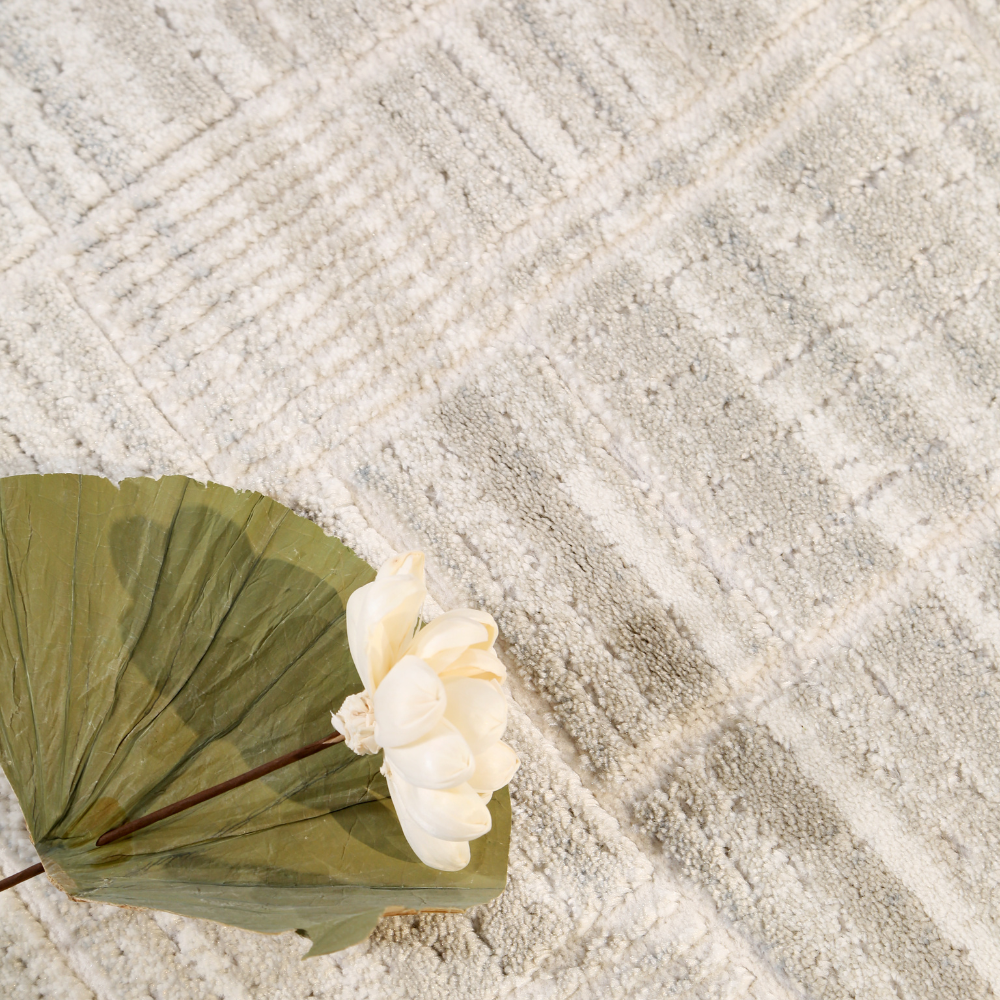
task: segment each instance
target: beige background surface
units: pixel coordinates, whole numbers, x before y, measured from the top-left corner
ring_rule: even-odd
[[[398,548],[425,548],[436,607],[475,604],[498,618],[515,701],[510,736],[525,763],[516,780],[509,889],[499,901],[464,915],[385,919],[369,942],[335,956],[300,962],[307,943],[291,934],[269,938],[164,914],[74,903],[40,880],[0,897],[0,993],[9,998],[495,998],[978,998],[1000,993],[1000,746],[1000,464],[1000,13],[994,0],[619,0],[426,3],[374,0],[5,0],[0,5],[0,473],[78,471],[115,477],[176,472],[262,490],[314,519],[376,562]],[[5,874],[34,861],[16,802],[5,784],[0,792],[0,866]]]

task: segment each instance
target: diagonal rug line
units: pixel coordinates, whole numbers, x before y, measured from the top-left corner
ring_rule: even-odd
[[[526,303],[524,313],[508,323],[505,330],[491,333],[486,343],[500,345],[523,336],[526,328],[538,328],[542,314],[553,304],[566,300],[593,281],[609,263],[630,250],[638,252],[649,239],[648,231],[651,221],[661,222],[687,212],[728,183],[730,179],[766,153],[769,145],[775,145],[799,125],[797,119],[805,108],[812,108],[815,92],[822,89],[839,62],[807,88],[798,102],[768,127],[754,143],[740,146],[678,194],[664,195],[662,201],[669,205],[669,213],[662,203],[646,208],[611,240],[604,240],[600,248],[592,251],[547,285],[543,294],[532,303]],[[621,165],[617,163],[600,172],[588,192],[581,192],[571,201],[564,199],[549,206],[545,222],[551,233],[536,235],[539,240],[559,230],[557,216],[571,210],[577,199],[588,194],[592,198],[605,189],[611,176]],[[875,35],[851,48],[844,57],[845,61],[856,56],[934,0],[911,0],[896,11],[890,22]],[[455,382],[461,377],[455,373],[466,366],[485,345],[481,342],[465,349],[455,361],[448,381]],[[517,243],[536,222],[527,222],[505,238],[504,244],[512,260],[521,253]],[[456,288],[465,276],[456,274],[436,295],[441,299]],[[365,418],[367,423],[384,418],[388,408],[377,408]],[[428,365],[419,355],[408,363],[413,370],[426,370]],[[294,404],[297,397],[292,395],[271,417],[278,417]],[[632,157],[629,162],[644,165],[650,152],[644,148],[643,154]],[[425,352],[432,355],[441,349],[435,343]],[[390,389],[385,394],[390,401],[399,398]],[[438,383],[438,392],[447,391],[447,383]],[[349,369],[334,373],[341,377],[351,375]],[[451,300],[461,303],[461,295],[455,295]],[[320,419],[335,412],[328,409]]]

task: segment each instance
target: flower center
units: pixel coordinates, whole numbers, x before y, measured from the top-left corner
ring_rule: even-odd
[[[377,753],[381,749],[374,736],[375,719],[373,703],[370,694],[366,691],[346,697],[338,713],[331,714],[334,727],[345,736],[345,743],[353,752],[360,755]]]

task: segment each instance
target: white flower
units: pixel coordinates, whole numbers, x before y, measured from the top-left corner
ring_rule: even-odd
[[[416,632],[417,615],[425,597],[423,553],[409,552],[386,561],[372,582],[352,593],[346,608],[349,647],[365,691],[348,697],[332,720],[356,754],[384,751],[383,771],[405,838],[422,862],[438,870],[458,871],[470,863],[469,841],[490,831],[491,819],[487,804],[493,792],[507,784],[520,763],[511,748],[500,741],[507,723],[507,703],[501,688],[506,671],[493,649],[498,630],[491,615],[471,609],[450,610]]]

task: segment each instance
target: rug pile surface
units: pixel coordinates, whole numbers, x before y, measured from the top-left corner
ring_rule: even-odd
[[[991,0],[517,0],[405,3],[400,0],[6,0],[0,7],[0,475],[68,471],[113,477],[177,473],[264,492],[316,521],[376,565],[396,550],[426,550],[431,614],[458,604],[484,608],[498,620],[513,696],[508,737],[524,762],[511,787],[514,820],[507,892],[467,914],[385,918],[366,944],[303,963],[308,942],[292,934],[267,937],[162,913],[72,902],[40,878],[0,896],[0,994],[13,1000],[404,998],[978,998],[1000,993],[1000,256],[1000,8]],[[0,781],[0,869],[6,875],[36,860],[10,787]]]

